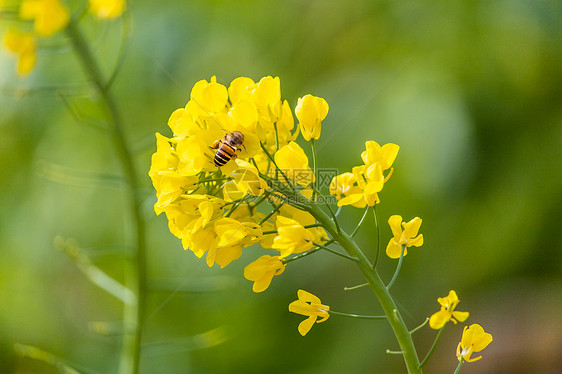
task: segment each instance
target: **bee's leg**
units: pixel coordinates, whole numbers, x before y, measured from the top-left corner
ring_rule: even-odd
[[[217,149],[219,148],[221,144],[221,140],[218,140],[214,141],[211,147],[211,149]]]
[[[238,156],[236,153],[232,156],[233,159],[236,159]],[[240,149],[236,147],[235,150],[236,152],[239,151],[240,151]]]

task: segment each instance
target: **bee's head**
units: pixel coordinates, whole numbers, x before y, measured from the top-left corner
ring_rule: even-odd
[[[234,131],[226,135],[226,140],[233,146],[234,146],[238,147],[243,145],[244,140],[244,136],[241,132],[237,131]]]

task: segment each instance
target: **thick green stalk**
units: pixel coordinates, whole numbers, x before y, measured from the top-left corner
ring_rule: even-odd
[[[361,250],[355,242],[349,235],[342,231],[338,231],[332,219],[316,204],[308,204],[307,209],[324,227],[332,236],[347,252],[351,256],[356,258],[358,266],[364,275],[375,295],[379,301],[399,343],[407,369],[409,374],[421,374],[422,370],[419,366],[419,360],[411,335],[404,322],[393,299],[387,289],[379,275]]]
[[[90,49],[87,42],[75,21],[71,20],[66,30],[73,46],[86,73],[92,81],[105,104],[107,120],[111,125],[111,136],[116,150],[122,165],[127,182],[130,211],[134,224],[134,231],[135,249],[133,254],[134,262],[128,267],[126,284],[136,297],[132,300],[127,300],[124,304],[123,321],[125,334],[119,368],[119,373],[138,373],[140,356],[145,293],[146,289],[145,234],[145,227],[140,210],[141,203],[138,193],[138,180],[132,154],[124,133],[124,126],[116,102]]]

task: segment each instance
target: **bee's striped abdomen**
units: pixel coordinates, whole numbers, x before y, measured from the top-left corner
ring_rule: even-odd
[[[214,164],[218,167],[220,167],[226,164],[235,154],[235,149],[231,146],[225,142],[221,142],[219,147],[215,155],[214,160]]]

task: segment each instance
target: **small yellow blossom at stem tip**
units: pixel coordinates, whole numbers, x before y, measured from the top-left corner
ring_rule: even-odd
[[[249,280],[254,282],[253,291],[257,293],[264,291],[268,288],[274,276],[279,275],[284,272],[286,265],[282,263],[279,256],[264,255],[244,268],[244,277]]]
[[[418,217],[416,217],[410,221],[403,223],[402,221],[402,217],[398,215],[394,215],[389,218],[388,222],[392,231],[393,235],[388,244],[386,250],[387,255],[391,258],[395,259],[400,258],[402,250],[402,246],[404,246],[404,257],[407,253],[407,248],[412,246],[419,247],[423,244],[423,235],[418,233],[422,220]]]
[[[298,290],[298,299],[289,304],[289,311],[303,315],[308,316],[308,318],[301,322],[298,327],[299,332],[303,337],[308,333],[314,324],[323,322],[329,318],[329,306],[321,304],[321,300],[316,296],[304,290]]]
[[[306,141],[310,141],[312,139],[319,139],[321,131],[321,123],[327,115],[329,107],[326,101],[322,98],[313,96],[309,94],[299,99],[295,108],[295,113],[299,122],[301,132]]]
[[[477,324],[470,325],[470,327],[466,326],[463,331],[461,341],[458,345],[457,350],[457,357],[461,362],[461,359],[467,362],[471,362],[476,361],[482,358],[482,356],[471,358],[471,354],[481,351],[489,345],[493,340],[492,335],[485,332],[481,326]]]
[[[441,310],[433,314],[430,319],[429,323],[431,328],[438,330],[442,328],[447,322],[452,321],[455,325],[457,321],[464,322],[469,316],[469,312],[464,312],[456,311],[455,309],[459,301],[458,297],[455,291],[451,290],[448,296],[442,298],[438,298],[438,301],[441,306]]]

